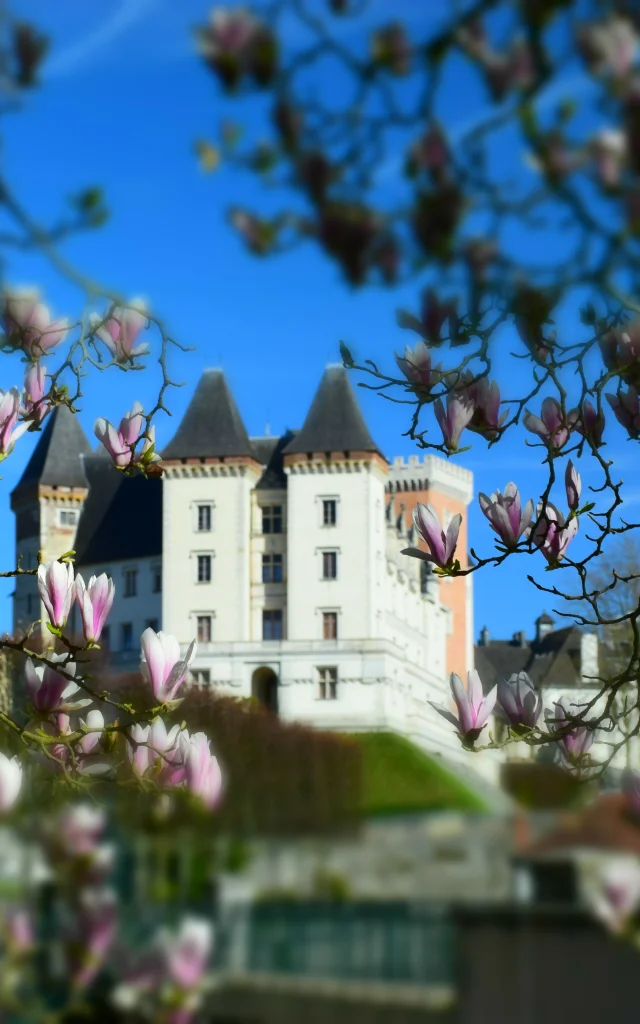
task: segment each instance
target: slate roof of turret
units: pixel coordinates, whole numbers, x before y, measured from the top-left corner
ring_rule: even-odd
[[[222,371],[217,369],[209,369],[204,372],[175,435],[162,452],[163,459],[255,457],[248,434]]]
[[[354,451],[382,454],[370,434],[344,367],[339,364],[326,368],[302,428],[284,450],[284,455]]]
[[[88,486],[81,457],[91,454],[91,447],[77,417],[65,406],[57,406],[48,417],[42,430],[35,448],[17,485],[14,492],[39,484],[43,485],[82,488]]]

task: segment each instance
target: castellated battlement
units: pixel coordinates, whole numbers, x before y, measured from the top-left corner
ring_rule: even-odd
[[[413,454],[407,458],[396,456],[389,468],[389,481],[387,487],[388,492],[419,491],[435,490],[450,494],[467,504],[473,499],[473,473],[451,461],[432,455],[419,456]]]

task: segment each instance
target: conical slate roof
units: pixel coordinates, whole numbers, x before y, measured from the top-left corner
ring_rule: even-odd
[[[204,372],[176,433],[162,453],[164,459],[243,457],[255,458],[251,443],[237,407],[221,370],[209,369]]]
[[[42,431],[35,449],[13,493],[28,486],[40,484],[44,485],[83,488],[87,486],[83,457],[91,454],[91,447],[77,417],[65,406],[57,406],[50,414]]]
[[[381,453],[371,436],[344,368],[340,365],[327,366],[302,428],[284,450],[285,455],[319,452],[326,453],[330,452],[353,451]]]

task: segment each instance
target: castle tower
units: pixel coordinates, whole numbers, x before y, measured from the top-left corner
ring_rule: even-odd
[[[76,415],[64,406],[57,406],[49,416],[33,453],[20,480],[11,495],[11,506],[16,518],[16,563],[25,569],[37,568],[39,551],[43,562],[51,561],[74,548],[77,528],[88,488],[83,459],[91,453],[91,448]],[[41,613],[35,576],[17,576],[13,607],[13,627],[15,636],[21,634]]]
[[[209,645],[251,640],[250,591],[250,574],[252,522],[252,493],[262,470],[222,371],[211,369],[204,372],[175,436],[163,451],[163,592],[162,615],[163,628],[185,644],[197,636],[203,654]]]
[[[288,480],[288,564],[297,568],[288,575],[288,639],[293,640],[321,640],[329,638],[335,628],[335,639],[352,640],[382,636],[384,603],[383,586],[385,539],[384,491],[389,466],[368,430],[343,366],[327,367],[301,430],[284,449],[284,465]]]
[[[417,503],[431,504],[437,513],[445,529],[452,518],[459,513],[463,516],[456,554],[463,569],[468,565],[468,523],[467,508],[473,496],[472,473],[454,463],[427,454],[422,461],[418,456],[410,456],[407,461],[401,457],[396,458],[390,470],[388,488],[389,496],[394,496],[398,510],[402,502],[408,526]],[[473,603],[472,574],[465,577],[445,578],[438,584],[440,602],[452,611],[452,629],[447,639],[446,672],[456,672],[465,680],[467,671],[473,668]],[[417,535],[415,541],[424,546]]]

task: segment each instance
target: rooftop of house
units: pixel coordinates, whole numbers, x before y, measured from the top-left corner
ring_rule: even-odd
[[[518,853],[521,857],[533,859],[540,857],[556,857],[586,850],[598,850],[612,853],[640,855],[640,828],[637,821],[630,816],[627,799],[622,792],[604,793],[593,803],[585,809],[563,812],[553,817],[553,822],[537,835],[531,835],[531,830],[520,837]]]
[[[480,642],[475,648],[475,666],[486,690],[490,689],[502,679],[520,671],[526,671],[534,683],[539,687],[550,686],[575,687],[582,684],[582,633],[576,626],[555,630],[553,618],[544,612],[535,622],[536,630],[533,639],[527,639],[524,631],[518,632],[509,640],[493,639],[486,628],[481,631]]]

